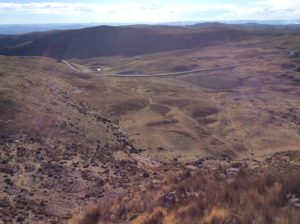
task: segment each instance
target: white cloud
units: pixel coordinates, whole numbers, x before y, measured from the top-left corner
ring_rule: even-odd
[[[85,11],[89,10],[93,10],[93,5],[88,4],[74,3],[48,2],[50,3],[44,2],[46,3],[38,2],[34,2],[30,3],[0,3],[0,10],[4,10],[9,11],[7,10],[22,12],[40,14],[59,14],[72,13],[76,13]]]
[[[256,3],[266,7],[269,7],[275,10],[280,10],[291,9],[291,8],[300,10],[300,1],[298,0],[261,0]]]
[[[254,3],[259,6],[263,9],[261,14],[257,14],[264,18],[271,19],[282,19],[293,20],[300,19],[300,1],[298,0],[259,0]]]
[[[95,21],[106,22],[158,22],[190,20],[219,20],[262,19],[296,19],[300,18],[300,0],[256,0],[246,6],[242,4],[191,3],[165,2],[160,2],[153,0],[152,3],[139,1],[128,3],[118,3],[120,4],[105,2],[107,3],[73,3],[51,2],[14,3],[0,3],[0,12],[12,12],[43,15],[80,16],[84,19],[88,18]]]

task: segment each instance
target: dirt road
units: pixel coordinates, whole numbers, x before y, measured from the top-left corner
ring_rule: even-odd
[[[101,76],[105,76],[124,77],[162,77],[173,76],[184,75],[201,72],[208,72],[218,70],[231,69],[237,67],[241,65],[247,64],[250,62],[245,62],[243,63],[226,65],[224,66],[211,68],[194,70],[178,72],[167,73],[155,74],[125,74],[127,75],[121,74],[102,74],[101,72]],[[73,63],[69,63],[68,61],[64,60],[61,61],[68,66],[68,67],[77,72],[87,73],[91,73],[95,74],[97,72],[93,72],[89,69],[82,65],[77,64]]]

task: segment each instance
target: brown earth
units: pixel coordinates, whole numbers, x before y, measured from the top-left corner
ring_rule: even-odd
[[[197,161],[207,158],[209,163],[215,164],[215,161],[228,164],[246,159],[250,161],[257,161],[264,166],[266,159],[275,153],[277,160],[282,160],[287,156],[278,152],[299,151],[300,145],[300,90],[299,73],[294,69],[300,66],[299,59],[290,56],[287,51],[292,51],[299,46],[299,34],[285,34],[271,38],[255,37],[249,40],[220,44],[199,49],[173,51],[144,55],[140,57],[106,57],[81,60],[77,59],[69,60],[92,70],[98,67],[103,68],[103,73],[115,74],[126,71],[142,71],[145,75],[184,69],[205,68],[250,62],[231,69],[160,78],[130,78],[105,76],[100,73],[83,73],[74,71],[64,64],[45,57],[14,57],[0,56],[0,128],[1,132],[0,151],[0,189],[0,220],[4,223],[62,223],[87,206],[115,198],[136,187],[142,188],[152,181],[159,180],[169,173],[193,164],[193,169],[197,169]],[[296,159],[288,161],[287,166],[299,169],[299,157],[295,154]],[[296,67],[282,66],[295,63]],[[144,214],[152,218],[153,213]],[[166,217],[164,209],[161,214]]]

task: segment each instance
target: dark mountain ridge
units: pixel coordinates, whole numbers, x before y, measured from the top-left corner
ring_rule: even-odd
[[[85,58],[120,55],[125,56],[133,56],[164,51],[185,49],[198,48],[226,41],[226,42],[246,39],[258,34],[254,32],[221,25],[215,26],[198,27],[146,26],[122,26],[118,27],[108,26],[101,26],[76,30],[56,31],[40,33],[34,33],[22,35],[11,35],[0,36],[0,54],[12,56],[46,56],[56,58]]]

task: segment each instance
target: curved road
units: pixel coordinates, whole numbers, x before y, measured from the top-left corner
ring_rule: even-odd
[[[234,68],[239,66],[242,65],[251,63],[249,62],[244,62],[242,63],[236,64],[232,64],[224,66],[211,68],[194,70],[178,72],[167,73],[155,74],[150,74],[146,75],[140,74],[128,74],[124,75],[120,74],[100,74],[103,76],[124,77],[162,77],[171,76],[184,75],[194,73],[203,72],[207,72],[211,71],[229,69]],[[78,64],[72,63],[72,64],[66,61],[67,60],[62,60],[62,62],[68,66],[68,67],[77,72],[80,72],[87,73],[86,71],[89,69],[85,69],[85,71],[80,70],[79,68],[85,67],[81,65],[76,66],[73,66]],[[99,74],[101,73],[91,72],[94,74]]]
[[[225,66],[211,68],[194,70],[178,72],[167,73],[155,74],[145,74],[147,75],[139,74],[104,74],[91,71],[90,69],[82,65],[73,63],[74,62],[69,62],[65,60],[61,61],[68,66],[68,67],[77,72],[88,73],[96,74],[100,74],[103,76],[125,77],[162,77],[173,76],[191,74],[193,73],[206,72],[221,70],[234,68],[243,65],[252,63],[256,62],[253,60],[236,64],[225,65]],[[296,52],[285,49],[279,49],[275,47],[273,48],[277,51],[282,51],[286,53],[291,56]],[[268,59],[268,56],[263,57]]]

